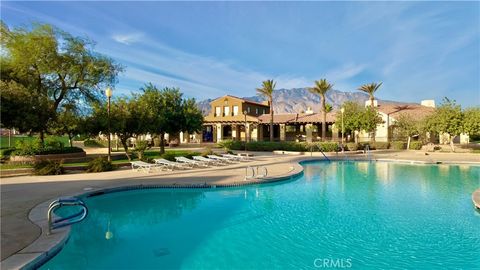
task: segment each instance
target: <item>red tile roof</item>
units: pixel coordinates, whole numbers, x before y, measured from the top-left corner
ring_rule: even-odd
[[[421,104],[407,103],[401,103],[399,104],[381,104],[377,107],[378,111],[388,115],[393,118],[399,117],[402,114],[406,114],[417,119],[422,119],[433,113],[435,110],[435,108],[419,105]]]
[[[322,114],[320,113],[307,114],[303,113],[300,114],[291,113],[287,114],[274,114],[274,124],[297,123],[322,123]],[[266,123],[270,123],[270,114],[264,114],[258,117],[260,123],[264,124]],[[335,121],[335,112],[327,113],[326,120],[327,122],[332,123]]]

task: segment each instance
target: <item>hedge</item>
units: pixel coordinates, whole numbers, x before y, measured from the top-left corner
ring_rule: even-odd
[[[100,141],[93,139],[86,139],[83,143],[85,147],[105,147],[104,143],[103,143]]]
[[[334,142],[317,142],[313,143],[297,142],[280,142],[258,141],[247,142],[246,147],[248,151],[269,151],[269,152],[277,150],[280,151],[293,151],[304,152],[313,150],[315,152],[319,151],[320,149],[325,152],[331,152],[338,151],[338,143]],[[229,140],[224,140],[226,141],[219,142],[218,146],[224,148],[228,150],[245,150],[245,142]]]
[[[59,175],[64,173],[64,169],[62,165],[62,161],[43,160],[35,163],[33,169],[34,167],[34,174],[37,175]]]
[[[395,141],[391,143],[391,148],[397,150],[402,150],[406,149],[406,142],[400,141]]]
[[[422,148],[423,144],[421,141],[411,141],[410,144],[410,149],[416,150],[420,150]]]

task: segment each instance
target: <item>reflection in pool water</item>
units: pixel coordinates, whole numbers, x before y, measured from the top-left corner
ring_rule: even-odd
[[[412,165],[378,162],[308,162],[304,164],[304,175],[297,180],[276,184],[225,189],[155,189],[120,192],[85,199],[91,213],[86,220],[73,226],[69,242],[60,253],[44,265],[43,269],[139,269],[152,268],[217,269],[314,268],[319,259],[350,261],[353,268],[429,268],[474,268],[480,266],[480,217],[473,209],[470,197],[472,192],[480,186],[480,167]]]

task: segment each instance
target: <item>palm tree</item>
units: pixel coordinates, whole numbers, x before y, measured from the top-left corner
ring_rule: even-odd
[[[270,107],[270,141],[273,141],[273,118],[274,114],[273,107],[273,92],[276,85],[276,83],[272,80],[267,80],[262,82],[262,87],[256,89],[257,93],[265,98],[268,99],[268,104]]]
[[[374,94],[379,88],[382,84],[382,82],[378,83],[375,83],[373,82],[369,84],[365,84],[359,87],[358,90],[362,91],[370,95],[370,106],[373,107],[375,98],[374,99]]]
[[[370,98],[370,106],[373,110],[374,108],[374,103],[375,97],[374,99],[374,94],[379,88],[382,84],[382,82],[378,83],[375,83],[373,82],[369,84],[365,84],[359,87],[358,90],[362,91],[369,94]],[[376,142],[375,141],[376,128],[370,135],[372,139],[372,142]]]
[[[326,137],[326,118],[327,110],[325,100],[325,95],[328,91],[332,89],[333,85],[329,83],[326,79],[323,79],[315,81],[315,86],[308,89],[311,93],[319,95],[321,99],[322,124],[322,141],[325,141]]]

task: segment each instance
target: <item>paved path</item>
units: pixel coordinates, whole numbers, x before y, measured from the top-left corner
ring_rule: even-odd
[[[246,163],[221,167],[147,174],[128,170],[121,170],[110,172],[86,174],[72,174],[57,176],[24,176],[5,178],[1,178],[1,261],[32,243],[41,233],[40,229],[28,220],[28,214],[33,207],[42,202],[66,195],[85,191],[86,188],[100,189],[104,188],[136,184],[197,184],[201,183],[216,184],[229,184],[244,180]],[[413,160],[432,163],[441,162],[445,163],[480,162],[480,154],[431,153],[427,155],[420,151],[380,151],[371,153],[374,159]],[[291,166],[299,160],[309,158],[310,152],[303,156],[295,155],[273,155],[269,153],[254,153],[261,156],[257,160],[247,165],[259,165],[268,166],[269,176],[281,175],[288,172]],[[365,158],[364,154],[355,154],[353,158]],[[331,154],[328,156],[342,158],[343,154]],[[320,153],[314,153],[314,158],[321,158]]]

